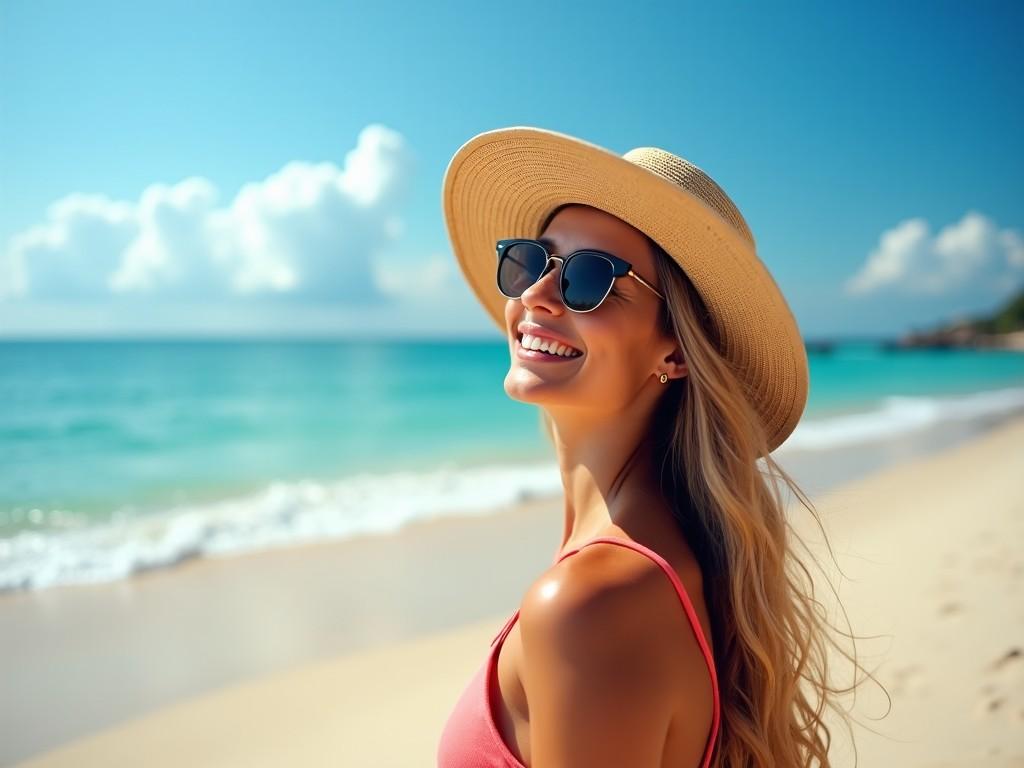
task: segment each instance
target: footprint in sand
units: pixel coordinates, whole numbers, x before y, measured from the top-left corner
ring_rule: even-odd
[[[997,712],[1004,707],[1006,701],[1004,697],[995,695],[982,702],[985,713],[993,713]]]
[[[957,615],[962,613],[964,609],[963,605],[958,600],[946,600],[940,604],[938,611],[939,616],[943,617]]]
[[[1007,702],[1005,697],[998,686],[989,683],[982,686],[980,695],[975,707],[975,717],[979,719],[984,719],[997,716],[1003,711],[1007,709]]]
[[[1024,710],[1018,702],[1010,702],[1011,697],[1016,698],[1015,691],[1019,690],[1019,684],[1013,679],[1019,674],[1024,663],[1024,651],[1018,646],[1013,646],[991,662],[986,671],[987,675],[993,678],[982,685],[975,715],[982,717],[989,717],[1006,715],[1014,725],[1024,724]]]
[[[1024,653],[1020,647],[1012,647],[992,663],[991,668],[995,673],[1007,668],[1014,668],[1019,666]]]

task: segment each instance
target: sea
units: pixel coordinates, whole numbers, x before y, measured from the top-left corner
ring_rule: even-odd
[[[487,514],[516,501],[559,493],[561,486],[554,454],[542,433],[537,407],[510,399],[502,388],[510,357],[505,340],[114,340],[0,341],[0,592],[115,580],[198,557],[212,557],[306,542],[396,531],[409,522],[438,516]],[[798,428],[772,456],[785,466],[786,459],[888,443],[942,426],[999,420],[1024,411],[1024,353],[1005,350],[932,349],[894,350],[872,341],[848,341],[809,355],[811,385],[807,407]]]

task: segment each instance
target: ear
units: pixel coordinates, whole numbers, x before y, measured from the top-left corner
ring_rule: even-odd
[[[688,368],[681,349],[676,345],[669,354],[665,356],[656,373],[657,377],[663,373],[667,374],[670,380],[685,377],[688,373]]]

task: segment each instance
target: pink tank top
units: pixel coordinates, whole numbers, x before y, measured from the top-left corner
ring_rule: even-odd
[[[491,647],[484,661],[455,704],[442,733],[437,754],[438,768],[526,768],[508,748],[503,741],[493,718],[490,703],[492,689],[497,686],[496,661],[499,649],[519,615],[518,608],[491,642]],[[559,562],[566,557],[593,543],[608,542],[628,547],[651,558],[666,572],[677,592],[709,669],[713,696],[713,719],[701,767],[709,766],[719,728],[720,704],[717,677],[713,659],[691,601],[677,574],[663,557],[647,547],[631,540],[609,537],[598,537],[562,554],[555,562]]]

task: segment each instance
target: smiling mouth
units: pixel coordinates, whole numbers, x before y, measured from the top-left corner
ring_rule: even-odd
[[[524,334],[516,334],[517,348],[520,349],[525,353],[533,353],[556,359],[570,360],[583,356],[583,352],[560,342],[553,342],[548,351],[541,348],[533,349],[523,346],[523,342]],[[532,344],[535,337],[531,337],[531,346]],[[556,350],[562,350],[561,354]]]

